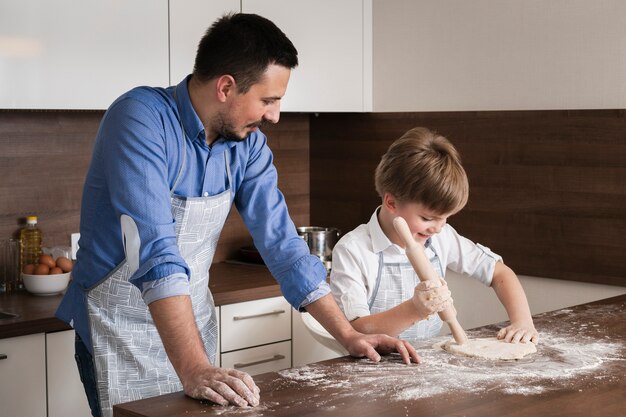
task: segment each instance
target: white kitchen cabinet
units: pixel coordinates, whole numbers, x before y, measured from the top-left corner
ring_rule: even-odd
[[[90,417],[91,413],[85,392],[79,374],[75,358],[75,330],[68,330],[46,334],[47,381],[48,407],[48,417]]]
[[[221,353],[286,340],[291,340],[291,323],[290,306],[283,297],[269,298],[221,306]]]
[[[373,73],[372,88],[373,112],[510,110],[591,109],[623,109],[626,105],[626,3],[622,0],[607,0],[599,2],[584,0],[569,0],[537,1],[525,0],[423,1],[388,0],[372,2]]]
[[[198,44],[205,32],[217,18],[228,12],[240,12],[240,0],[169,0],[170,32],[169,44],[170,48],[170,85],[178,84],[182,79],[193,71]]]
[[[46,417],[46,371],[45,348],[45,338],[44,333],[4,339],[0,339],[0,416],[5,417]]]
[[[251,375],[255,375],[267,372],[277,371],[291,367],[292,362],[291,351],[291,341],[285,341],[256,347],[234,351],[222,354],[222,366],[226,368],[233,368],[247,373]]]
[[[287,92],[281,103],[281,111],[316,112],[358,112],[366,110],[364,100],[364,91],[367,72],[371,68],[369,50],[366,46],[367,39],[363,32],[367,28],[371,9],[366,6],[372,0],[344,0],[340,1],[328,0],[304,1],[282,0],[242,0],[242,12],[259,14],[273,21],[290,39],[298,51],[299,65],[292,72]]]
[[[282,296],[220,306],[221,367],[236,368],[254,375],[260,373],[279,370],[291,367],[291,307]]]
[[[11,109],[105,109],[121,94],[138,85],[166,86],[169,80],[168,51],[168,0],[134,0],[130,2],[122,0],[3,0],[0,4],[0,77],[3,81],[0,90],[0,108]]]

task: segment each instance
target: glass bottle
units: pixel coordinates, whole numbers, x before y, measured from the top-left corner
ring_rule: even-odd
[[[28,216],[26,219],[26,226],[20,230],[20,268],[23,269],[24,265],[31,264],[36,265],[42,252],[42,231],[37,226],[37,216]]]

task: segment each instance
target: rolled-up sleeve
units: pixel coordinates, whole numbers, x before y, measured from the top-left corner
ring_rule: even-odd
[[[501,261],[502,257],[492,251],[487,247],[476,243],[460,235],[450,226],[446,224],[442,238],[441,245],[445,247],[445,251],[447,256],[447,267],[455,272],[467,275],[490,287],[495,269],[496,262]]]
[[[357,255],[350,251],[349,245],[344,245],[341,240],[333,249],[333,267],[331,271],[330,285],[333,296],[335,300],[346,316],[349,321],[362,317],[370,315],[368,300],[367,278],[362,266],[362,259]]]

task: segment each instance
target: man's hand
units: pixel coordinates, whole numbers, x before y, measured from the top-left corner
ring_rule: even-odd
[[[504,339],[504,341],[511,343],[516,343],[521,342],[523,343],[532,342],[536,344],[538,343],[538,333],[535,328],[532,322],[528,323],[517,323],[513,322],[508,326],[500,330],[497,335],[497,339]]]
[[[413,346],[407,342],[386,335],[378,334],[364,334],[356,331],[348,321],[331,295],[327,294],[321,298],[305,307],[308,312],[339,342],[347,349],[351,356],[358,357],[366,357],[376,362],[380,361],[380,356],[379,352],[384,354],[396,351],[402,356],[403,361],[408,364],[412,361],[418,364],[421,360]]]
[[[415,288],[412,300],[417,312],[419,318],[424,319],[433,314],[444,310],[452,304],[451,292],[448,289],[446,281],[440,278],[439,280],[428,280],[420,282]]]
[[[259,390],[249,375],[243,372],[232,369],[217,368],[210,364],[197,328],[189,296],[174,296],[154,301],[148,305],[155,324],[158,330],[169,358],[181,381],[185,392],[190,397],[200,399],[206,399],[222,405],[232,404],[240,406],[255,406],[259,404]]]
[[[398,352],[401,356],[405,364],[416,363],[420,363],[421,359],[414,348],[409,342],[381,334],[363,334],[355,331],[353,335],[345,340],[344,346],[353,357],[366,357],[375,362],[379,362],[381,358],[379,353],[386,354],[393,352]]]
[[[186,379],[182,381],[185,394],[196,399],[205,399],[221,405],[226,405],[233,404],[241,407],[252,406],[258,406],[260,397],[260,391],[249,374],[237,370],[208,366],[203,368],[199,368],[194,372],[186,376]]]

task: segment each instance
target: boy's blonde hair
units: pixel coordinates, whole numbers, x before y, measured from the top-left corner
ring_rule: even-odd
[[[452,144],[444,137],[422,127],[417,127],[408,131],[400,138],[393,142],[382,158],[375,172],[375,187],[381,199],[388,192],[401,202],[415,202],[423,205],[428,209],[439,214],[448,214],[458,212],[466,205],[469,194],[469,186],[467,176],[461,164],[460,155]]]

